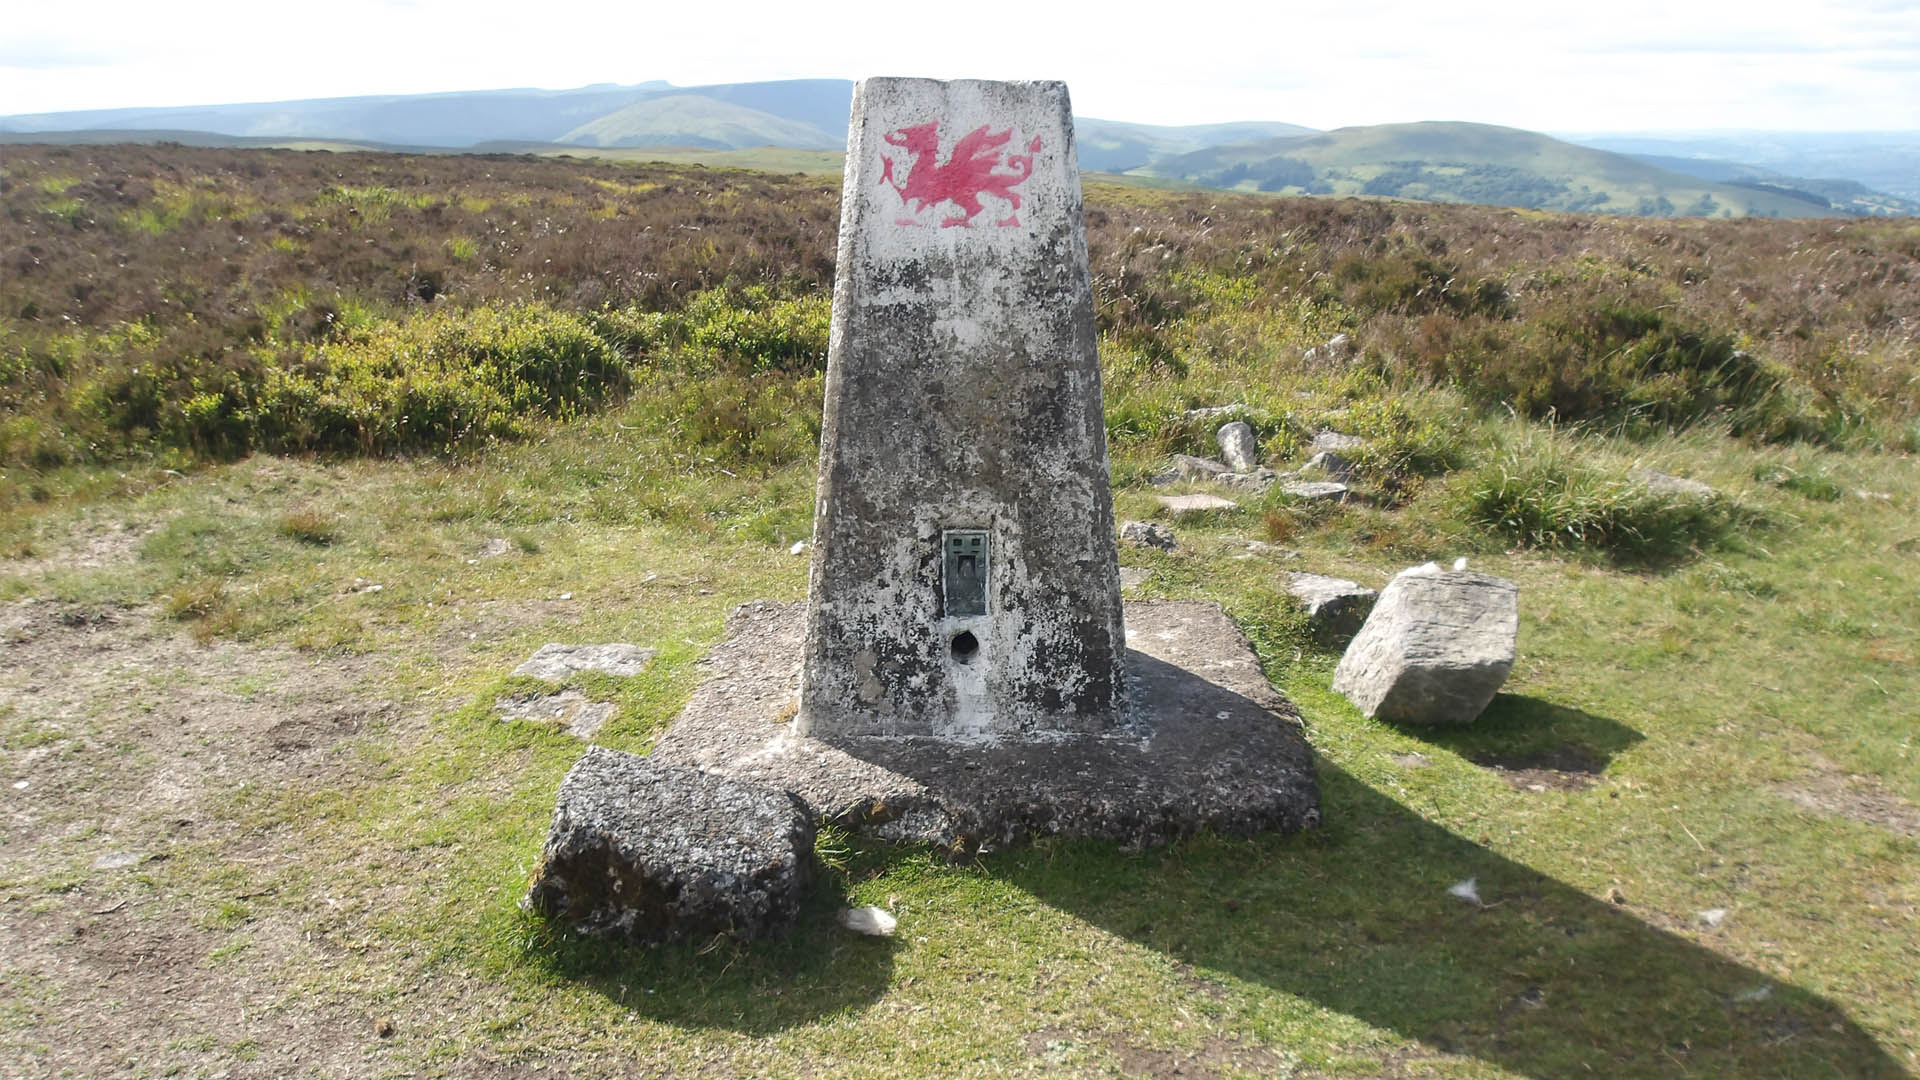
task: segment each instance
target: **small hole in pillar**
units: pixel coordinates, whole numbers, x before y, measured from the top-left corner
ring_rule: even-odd
[[[961,664],[969,664],[979,652],[979,642],[973,633],[969,631],[962,631],[951,640],[951,654],[954,660]]]

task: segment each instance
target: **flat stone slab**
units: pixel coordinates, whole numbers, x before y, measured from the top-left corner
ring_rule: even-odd
[[[495,711],[502,719],[536,723],[557,727],[583,740],[591,738],[614,714],[616,707],[612,702],[593,702],[577,690],[567,690],[560,693],[505,698],[496,703]]]
[[[1341,483],[1294,480],[1285,482],[1280,485],[1282,492],[1293,497],[1312,500],[1344,497],[1349,491],[1348,486]]]
[[[1303,471],[1319,471],[1334,481],[1347,484],[1357,476],[1357,467],[1352,461],[1338,453],[1332,451],[1322,450],[1312,455],[1303,466]]]
[[[1358,450],[1365,445],[1365,439],[1359,436],[1337,432],[1327,429],[1322,429],[1314,435],[1309,447],[1316,452],[1330,452],[1341,453]]]
[[[526,900],[528,906],[585,934],[619,937],[650,944],[691,936],[702,937],[725,933],[741,938],[772,937],[793,925],[811,883],[814,818],[805,805],[784,791],[716,775],[653,758],[593,746],[572,768],[562,783],[541,862]]]
[[[1238,504],[1225,498],[1202,493],[1157,497],[1160,504],[1174,514],[1237,509]]]
[[[640,674],[655,654],[655,650],[624,643],[594,644],[572,644],[550,643],[541,647],[535,654],[512,671],[512,675],[537,678],[554,682],[562,681],[574,671],[593,671],[619,677],[630,677]]]
[[[1172,551],[1178,548],[1177,539],[1171,529],[1159,523],[1138,521],[1127,521],[1122,524],[1120,531],[1120,540],[1126,543]]]
[[[1304,572],[1293,572],[1288,576],[1287,591],[1298,600],[1305,611],[1314,634],[1323,642],[1345,645],[1360,629],[1376,602],[1377,592],[1356,582],[1335,577]]]
[[[935,844],[956,852],[990,849],[1053,834],[1112,839],[1130,850],[1165,843],[1204,828],[1236,835],[1311,827],[1320,821],[1313,759],[1296,710],[1268,684],[1245,637],[1217,607],[1208,604],[1139,602],[1125,605],[1129,710],[1126,724],[1111,735],[1053,735],[1032,741],[961,743],[923,738],[860,738],[831,743],[794,735],[792,722],[804,626],[802,606],[762,603],[743,605],[729,619],[727,639],[704,660],[710,675],[654,749],[654,757],[792,791],[823,821],[898,842]]]

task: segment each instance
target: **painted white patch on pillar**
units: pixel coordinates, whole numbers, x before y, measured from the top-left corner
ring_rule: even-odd
[[[1107,731],[1120,722],[1124,641],[1091,292],[1070,108],[1065,84],[875,78],[856,87],[845,178],[798,730],[816,737],[911,736],[977,740]],[[984,538],[983,559],[961,564],[947,548],[955,536]]]

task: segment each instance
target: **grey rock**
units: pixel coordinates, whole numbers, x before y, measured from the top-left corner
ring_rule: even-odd
[[[495,711],[502,719],[532,722],[554,726],[582,739],[590,739],[615,713],[615,705],[610,702],[593,702],[577,690],[567,690],[558,694],[511,697],[496,703]]]
[[[1326,367],[1340,365],[1353,356],[1355,349],[1350,335],[1343,332],[1336,335],[1327,341],[1304,352],[1303,360],[1310,367]]]
[[[1310,627],[1318,639],[1328,644],[1344,644],[1356,634],[1372,609],[1378,595],[1377,591],[1352,581],[1324,575],[1294,571],[1289,575],[1286,588],[1307,613]]]
[[[1254,470],[1257,466],[1257,445],[1251,425],[1243,421],[1232,421],[1220,427],[1217,433],[1217,439],[1224,461],[1233,471],[1242,473]]]
[[[1350,490],[1345,484],[1325,481],[1307,481],[1295,480],[1283,482],[1280,486],[1282,492],[1296,498],[1312,500],[1327,499],[1343,499]]]
[[[1447,571],[1431,563],[1397,574],[1380,594],[1370,615],[1344,654],[1331,684],[1369,717],[1414,724],[1469,723],[1483,711],[1505,680],[1514,662],[1518,627],[1518,587],[1513,582],[1472,571]]]
[[[540,865],[526,900],[528,906],[580,932],[650,943],[725,933],[742,939],[775,936],[793,925],[811,883],[814,824],[805,804],[786,791],[595,746],[573,766],[562,783]]]
[[[145,860],[145,856],[139,853],[129,852],[112,852],[97,857],[92,864],[92,868],[98,870],[112,870],[125,869],[138,865]]]
[[[1218,406],[1201,407],[1187,410],[1183,413],[1183,418],[1191,420],[1205,420],[1246,413],[1248,409],[1247,405],[1237,403]]]
[[[1173,454],[1170,459],[1169,468],[1154,476],[1151,482],[1159,487],[1187,480],[1214,481],[1232,472],[1227,466],[1219,462],[1184,454]]]
[[[1204,493],[1174,496],[1159,496],[1158,501],[1165,508],[1176,515],[1181,514],[1231,510],[1236,509],[1238,504],[1230,500]]]
[[[1679,477],[1646,468],[1637,468],[1630,471],[1629,476],[1634,483],[1648,491],[1658,494],[1670,494],[1694,498],[1712,498],[1717,494],[1715,489],[1705,483],[1688,478]]]
[[[493,537],[485,540],[476,553],[479,558],[492,558],[506,556],[514,547],[508,539],[499,537]]]
[[[1121,566],[1119,570],[1123,591],[1137,588],[1148,580],[1151,576],[1151,571],[1144,568]]]
[[[1120,531],[1120,539],[1127,543],[1170,551],[1177,549],[1177,542],[1172,529],[1158,523],[1130,520],[1123,524]]]
[[[1215,478],[1214,482],[1223,485],[1242,489],[1256,493],[1264,491],[1283,478],[1294,474],[1281,474],[1269,468],[1261,467],[1249,472],[1230,472],[1221,474]]]
[[[1310,444],[1310,449],[1316,452],[1326,451],[1337,452],[1356,450],[1365,445],[1365,439],[1358,436],[1323,429],[1316,433]]]
[[[576,645],[556,643],[550,643],[543,646],[531,657],[513,670],[512,674],[558,682],[577,671],[592,671],[620,677],[629,677],[640,674],[655,654],[655,650],[622,643]]]
[[[1318,471],[1334,481],[1342,483],[1349,483],[1357,475],[1357,467],[1351,460],[1334,451],[1322,450],[1312,455],[1305,464],[1304,471]]]

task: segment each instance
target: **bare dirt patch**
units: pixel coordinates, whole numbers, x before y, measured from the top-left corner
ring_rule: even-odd
[[[1281,1075],[1286,1072],[1284,1059],[1265,1048],[1217,1036],[1208,1037],[1196,1048],[1165,1050],[1138,1046],[1117,1035],[1070,1031],[1062,1029],[1045,1029],[1028,1033],[1023,1040],[1027,1053],[1056,1068],[1064,1066],[1083,1049],[1099,1047],[1112,1056],[1123,1076],[1190,1080],[1235,1075]],[[1106,1075],[1106,1069],[1094,1069],[1089,1062],[1088,1071]]]
[[[1847,818],[1912,837],[1920,837],[1920,811],[1874,777],[1845,773],[1837,764],[1814,754],[1816,770],[1797,782],[1774,785],[1773,790],[1782,797],[1808,810]]]
[[[21,1000],[30,1017],[24,1033],[0,1031],[0,1054],[29,1075],[334,1075],[368,1071],[364,1025],[321,1004],[301,1001],[287,973],[327,961],[309,912],[279,904],[283,873],[303,857],[291,833],[246,797],[364,785],[349,746],[368,727],[413,723],[406,710],[373,696],[381,680],[373,663],[221,641],[204,647],[150,611],[96,610],[39,599],[0,607],[0,904],[0,994]]]
[[[1605,764],[1578,747],[1563,746],[1541,751],[1512,755],[1484,755],[1474,759],[1475,763],[1492,771],[1516,790],[1536,792],[1586,790],[1596,785]]]

